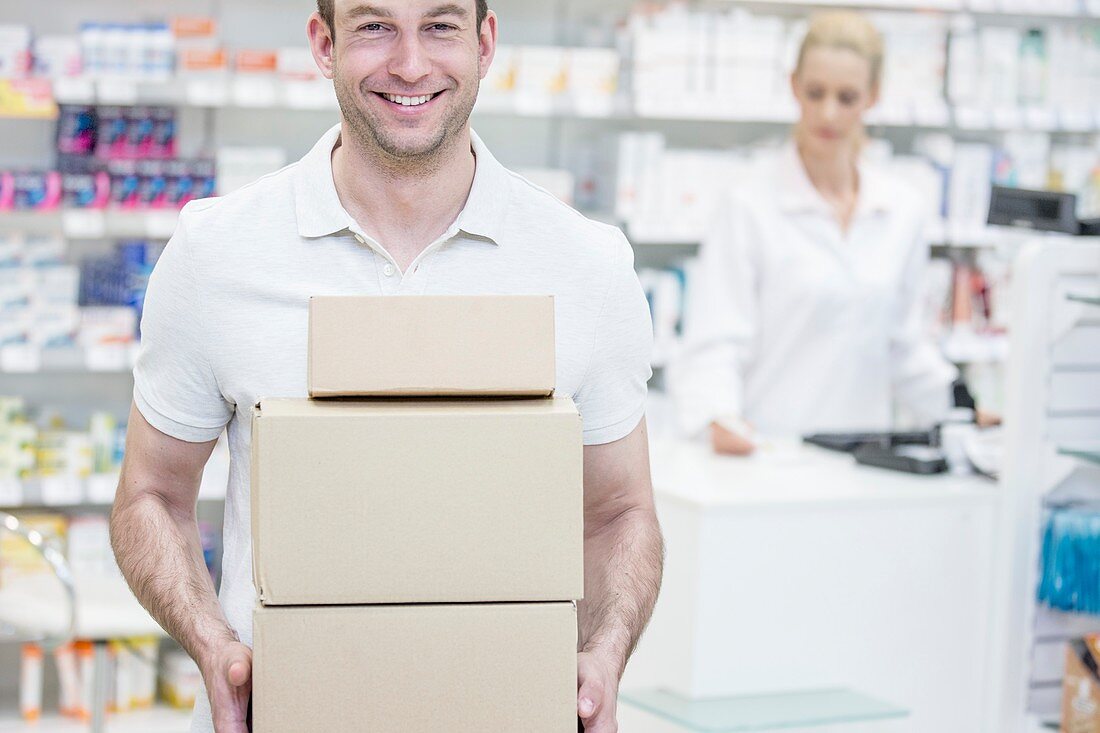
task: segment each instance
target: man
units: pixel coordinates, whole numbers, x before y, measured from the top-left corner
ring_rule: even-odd
[[[469,128],[468,117],[494,54],[498,22],[483,0],[322,0],[308,22],[309,41],[318,66],[334,82],[342,118],[301,161],[224,197],[189,204],[150,281],[124,466],[111,522],[112,540],[120,566],[138,598],[198,662],[208,693],[198,701],[192,731],[244,733],[250,689],[252,584],[249,527],[250,409],[263,396],[305,396],[307,303],[310,295],[333,294],[553,293],[556,303],[558,394],[573,396],[584,420],[585,598],[579,605],[578,714],[589,732],[615,733],[618,679],[651,612],[660,584],[663,547],[653,507],[644,412],[651,340],[648,310],[632,268],[632,252],[619,231],[586,219],[501,166]],[[193,508],[202,470],[216,439],[227,426],[232,460],[225,520],[223,575],[220,604],[203,566]]]

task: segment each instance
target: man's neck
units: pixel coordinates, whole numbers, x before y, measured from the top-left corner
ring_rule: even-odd
[[[365,146],[346,133],[346,125],[341,134],[341,143],[332,153],[333,178],[341,203],[367,235],[379,242],[394,258],[402,271],[452,224],[464,207],[471,188],[475,169],[475,161],[468,127],[452,143],[429,160],[410,162],[397,160],[372,147]]]

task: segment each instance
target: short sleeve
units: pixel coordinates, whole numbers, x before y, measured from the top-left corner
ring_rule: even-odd
[[[583,441],[585,445],[610,443],[625,437],[639,424],[645,412],[648,381],[652,374],[651,367],[653,335],[649,306],[633,267],[633,251],[621,232],[615,232],[615,247],[607,280],[608,286],[596,324],[593,348],[589,364],[575,398],[583,423]]]
[[[172,437],[189,442],[204,442],[217,438],[233,415],[233,405],[223,397],[206,354],[205,343],[209,337],[202,308],[203,299],[193,266],[187,232],[185,211],[181,213],[180,222],[152,272],[147,290],[141,322],[141,344],[134,372],[134,402],[144,418],[155,428]]]

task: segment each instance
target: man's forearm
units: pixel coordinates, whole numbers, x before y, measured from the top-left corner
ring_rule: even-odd
[[[580,650],[602,653],[616,664],[620,676],[651,615],[661,584],[664,548],[658,523],[652,511],[638,509],[626,512],[601,528],[586,533],[584,544],[585,562],[585,598],[578,605],[580,632]]]
[[[222,643],[236,640],[236,635],[228,625],[217,599],[211,579],[203,561],[200,538],[193,512],[174,510],[163,500],[152,493],[142,493],[134,499],[116,504],[111,515],[111,540],[116,558],[124,576],[140,602],[170,635],[202,666],[210,651]]]

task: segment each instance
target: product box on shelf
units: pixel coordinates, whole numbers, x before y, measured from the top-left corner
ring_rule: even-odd
[[[580,415],[569,398],[501,400],[263,400],[254,412],[252,435],[252,531],[255,584],[264,605],[553,601],[581,598],[583,591],[583,471]]]
[[[308,380],[311,397],[363,396],[460,395],[494,396],[544,396],[553,393],[555,376],[554,303],[552,296],[349,296],[314,297],[310,301]]]
[[[267,733],[298,733],[305,730],[358,731],[367,720],[373,729],[411,733],[480,733],[491,729],[529,733],[573,733],[577,730],[576,703],[577,610],[571,602],[537,603],[275,608],[258,606],[254,614],[253,718],[255,730]]]
[[[1062,725],[1060,730],[1070,733],[1100,729],[1100,670],[1097,665],[1100,660],[1100,635],[1093,634],[1070,642],[1066,649],[1066,663],[1063,681]]]

